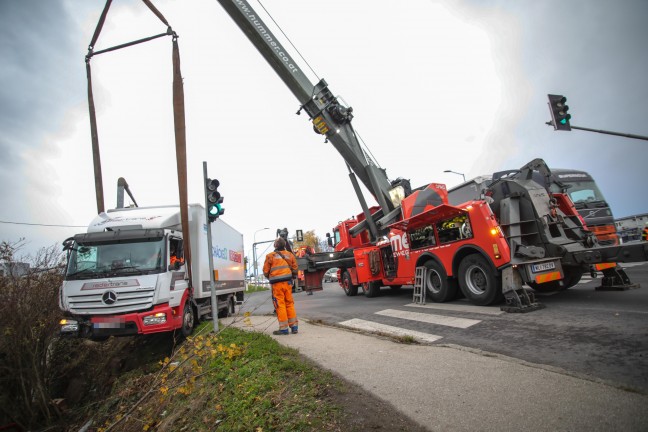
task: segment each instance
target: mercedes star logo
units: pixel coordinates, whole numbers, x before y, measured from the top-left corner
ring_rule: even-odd
[[[112,305],[113,304],[117,301],[117,295],[115,291],[110,290],[110,291],[105,292],[102,296],[102,300],[104,304],[108,305]]]

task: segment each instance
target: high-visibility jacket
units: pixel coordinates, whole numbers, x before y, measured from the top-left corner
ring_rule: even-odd
[[[280,251],[275,251],[266,255],[263,271],[264,274],[268,279],[271,284],[279,282],[291,280],[297,272],[297,263],[293,254],[285,250]]]

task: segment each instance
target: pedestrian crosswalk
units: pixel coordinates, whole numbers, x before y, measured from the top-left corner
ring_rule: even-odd
[[[434,313],[425,313],[404,309],[386,309],[375,312],[376,316],[393,318],[406,321],[458,329],[466,329],[478,324],[483,320],[459,317]],[[338,323],[343,327],[397,337],[409,337],[418,342],[427,343],[435,342],[443,338],[442,336],[385,324],[369,319],[355,318]],[[469,312],[474,314],[499,315],[503,313],[498,307],[480,307],[458,302],[451,304],[447,303],[429,304],[424,305],[418,304],[406,304],[404,308],[423,308],[432,311]]]
[[[442,338],[441,336],[434,335],[426,333],[383,324],[376,322],[360,319],[352,319],[339,323],[339,325],[353,329],[367,331],[374,333],[379,333],[397,337],[404,337],[408,336],[419,342],[434,342]]]
[[[379,315],[426,323],[433,324],[442,325],[457,328],[462,328],[464,329],[479,323],[479,320],[460,318],[456,317],[422,313],[399,310],[391,309],[380,311],[375,313]]]

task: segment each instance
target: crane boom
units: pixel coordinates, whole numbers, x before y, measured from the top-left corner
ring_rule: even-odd
[[[343,106],[328,88],[328,84],[323,79],[314,85],[257,14],[246,0],[218,0],[221,5],[283,81],[300,103],[299,113],[302,109],[308,114],[317,132],[326,136],[343,158],[353,172],[372,194],[382,209],[382,217],[394,213],[396,206],[391,202],[389,191],[392,187],[384,169],[380,168],[363,150],[351,123],[353,116],[353,108]]]

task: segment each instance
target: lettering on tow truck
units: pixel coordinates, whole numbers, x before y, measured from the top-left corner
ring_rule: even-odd
[[[252,10],[248,8],[246,2],[240,0],[236,0],[235,3],[244,14],[249,21],[253,24],[259,34],[273,50],[279,59],[284,62],[288,69],[294,73],[299,72],[299,70],[292,61],[288,54],[284,50],[279,43],[275,41],[272,34],[262,25],[262,21],[254,15]]]
[[[395,234],[390,237],[390,241],[393,252],[393,257],[404,256],[409,256],[409,246],[407,233],[401,234],[403,235]]]

